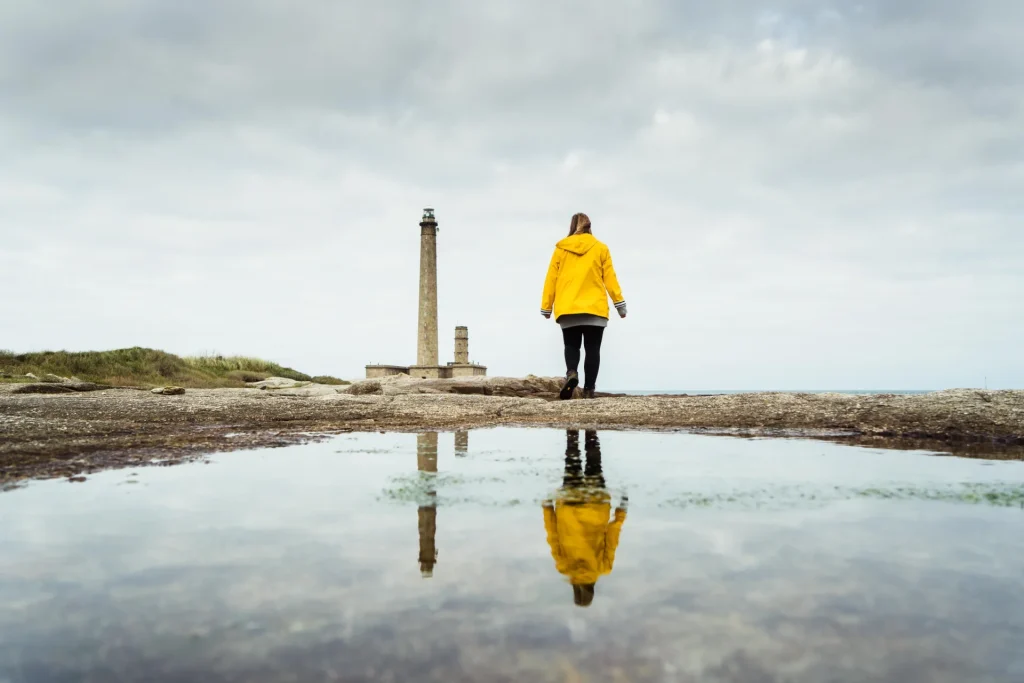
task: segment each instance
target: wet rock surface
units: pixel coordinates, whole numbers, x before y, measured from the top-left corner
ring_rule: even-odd
[[[557,390],[558,378],[466,378],[462,380],[373,380],[342,387],[312,384],[297,388],[265,389],[191,389],[173,402],[145,390],[111,389],[90,392],[64,391],[57,395],[22,393],[24,385],[0,385],[0,485],[31,477],[71,476],[103,468],[192,459],[211,452],[290,444],[342,431],[454,429],[502,425],[578,427],[609,429],[682,429],[749,436],[804,436],[872,441],[886,448],[911,443],[913,447],[968,452],[975,448],[1016,456],[1024,445],[1024,391],[950,390],[921,395],[869,395],[758,393],[710,396],[624,396],[568,401],[549,400]]]

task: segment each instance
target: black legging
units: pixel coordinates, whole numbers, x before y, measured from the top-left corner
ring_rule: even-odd
[[[586,460],[585,469],[582,462],[579,444],[579,430],[566,430],[567,442],[565,457],[565,469],[563,483],[564,488],[605,488],[606,484],[603,476],[600,445],[596,430],[585,430],[585,447]]]
[[[584,363],[585,380],[584,389],[595,389],[600,365],[600,349],[605,327],[586,325],[563,328],[564,353],[567,371],[578,371],[581,343],[585,347],[586,357]]]

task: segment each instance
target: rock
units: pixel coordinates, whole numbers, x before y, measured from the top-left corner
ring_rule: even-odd
[[[164,395],[182,395],[186,393],[184,387],[170,386],[165,387],[158,387],[151,390],[153,394]]]
[[[89,382],[75,381],[60,382],[62,383],[46,382],[24,384],[16,386],[11,392],[17,394],[51,394],[96,391],[109,388],[110,387]]]
[[[111,387],[101,384],[96,384],[92,382],[84,382],[80,380],[69,380],[66,382],[43,382],[28,384],[18,384],[10,393],[73,393],[76,391],[98,391],[102,389],[110,389]]]
[[[339,393],[345,393],[355,395],[371,395],[376,394],[378,395],[383,393],[382,382],[377,379],[363,381],[357,382],[351,385],[344,390],[339,390]]]
[[[345,386],[321,384],[317,383],[305,383],[292,388],[287,387],[283,388],[269,389],[265,387],[260,388],[265,395],[282,396],[313,397],[320,396],[331,396],[345,392],[339,391],[346,388]]]
[[[84,482],[88,479],[84,476],[79,475],[77,476],[72,476],[67,479],[69,480],[67,481],[77,483]]]
[[[309,382],[300,382],[292,379],[279,377],[271,377],[260,381],[247,383],[248,386],[260,389],[270,389],[295,388],[305,386]]]
[[[559,391],[561,384],[561,378],[546,378],[531,376],[524,378],[494,377],[470,377],[447,379],[417,379],[402,375],[360,381],[337,391],[354,395],[367,395],[446,394],[546,398]]]
[[[33,379],[39,379],[38,376],[33,373],[29,372],[24,375],[26,377]]]
[[[19,394],[46,394],[71,393],[75,391],[69,386],[63,384],[47,383],[31,383],[20,385],[14,388],[10,393]]]
[[[95,391],[110,388],[109,386],[78,380],[71,379],[64,383],[62,386],[69,388],[75,391],[83,392],[88,391]]]

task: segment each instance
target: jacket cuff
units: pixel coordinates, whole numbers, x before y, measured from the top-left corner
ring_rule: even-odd
[[[543,307],[540,311],[542,315],[551,315],[553,310],[549,309],[543,309]]]
[[[624,309],[626,306],[626,302],[627,301],[623,300],[622,301],[614,303],[615,308],[618,309]]]

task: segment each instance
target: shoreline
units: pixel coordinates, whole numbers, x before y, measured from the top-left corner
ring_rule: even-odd
[[[672,431],[745,437],[814,438],[882,448],[909,448],[1006,459],[1024,459],[1024,390],[950,390],[921,394],[844,394],[762,393],[691,396],[619,396],[567,401],[551,400],[552,378],[490,378],[481,381],[361,382],[343,388],[312,384],[280,389],[190,389],[182,396],[164,396],[133,388],[54,394],[17,393],[0,388],[0,489],[28,479],[78,476],[104,469],[191,461],[216,452],[292,445],[351,431],[450,431],[501,426]]]

